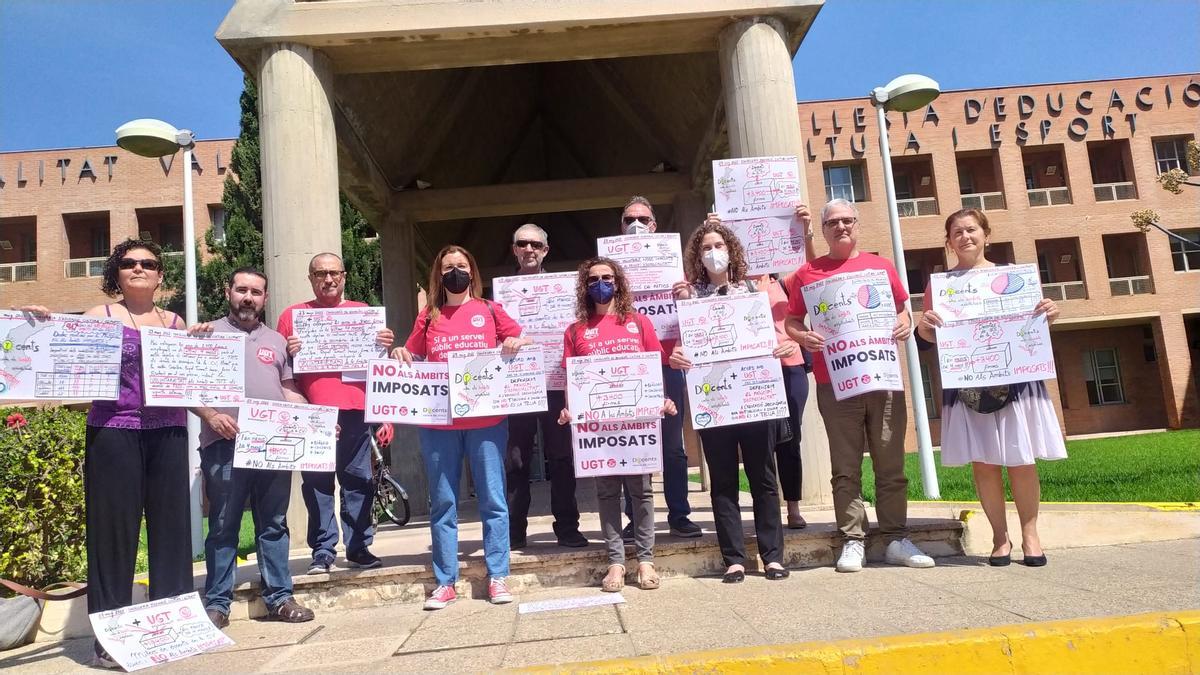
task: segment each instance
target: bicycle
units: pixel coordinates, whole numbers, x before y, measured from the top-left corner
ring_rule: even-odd
[[[373,459],[373,480],[375,486],[372,513],[372,525],[378,525],[380,521],[386,519],[401,527],[405,526],[410,521],[410,510],[408,494],[402,485],[391,475],[389,465],[383,454],[376,437],[377,427],[372,427],[370,435],[370,443]]]

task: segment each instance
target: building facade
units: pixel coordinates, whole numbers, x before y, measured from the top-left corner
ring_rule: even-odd
[[[954,257],[945,247],[944,218],[962,207],[984,209],[992,229],[988,258],[998,262],[1038,264],[1045,295],[1058,301],[1062,316],[1052,328],[1058,380],[1050,383],[1067,435],[1200,426],[1197,365],[1200,351],[1200,248],[1188,247],[1153,229],[1147,235],[1134,228],[1129,214],[1139,209],[1155,209],[1163,225],[1200,246],[1200,188],[1184,187],[1183,195],[1170,194],[1157,183],[1158,174],[1174,167],[1186,170],[1185,145],[1200,133],[1200,74],[980,89],[946,92],[924,109],[905,114],[889,113],[890,145],[907,269],[903,270],[913,294],[914,312],[920,309],[929,274],[954,266]],[[837,196],[855,201],[861,213],[860,248],[892,257],[875,112],[867,98],[800,102],[809,202],[816,204]],[[921,360],[931,418],[940,414],[940,382],[935,354],[924,353]],[[931,425],[936,444],[939,431],[936,418]],[[817,237],[818,255],[825,244]]]
[[[132,236],[151,239],[175,255],[183,255],[183,202],[182,153],[159,159],[143,158],[114,146],[0,153],[0,306],[42,304],[57,312],[81,312],[107,299],[99,289],[104,261],[115,244]],[[211,226],[223,231],[224,215],[221,200],[233,139],[197,142],[193,154],[193,217],[198,238]]]

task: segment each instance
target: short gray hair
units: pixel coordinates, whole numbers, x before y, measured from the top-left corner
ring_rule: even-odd
[[[652,205],[648,199],[643,196],[636,195],[631,197],[623,209],[622,213],[634,204],[640,204],[646,207],[650,212],[651,217],[657,222],[656,216]]]
[[[820,221],[822,225],[826,222],[828,213],[835,208],[842,207],[846,207],[852,210],[856,219],[861,216],[854,202],[841,198],[835,198],[826,203],[823,207],[820,214]]]
[[[544,243],[548,245],[548,234],[544,229],[533,223],[525,223],[516,229],[513,234],[513,243],[515,244],[518,239],[518,234],[523,231],[530,232],[535,232],[541,239]]]

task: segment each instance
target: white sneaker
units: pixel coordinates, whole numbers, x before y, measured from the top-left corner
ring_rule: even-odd
[[[836,566],[837,572],[856,572],[861,571],[865,555],[864,541],[860,540],[846,540]]]
[[[915,568],[927,568],[936,566],[932,557],[926,555],[920,550],[908,539],[904,538],[890,543],[886,549],[885,560],[888,564],[905,566]]]

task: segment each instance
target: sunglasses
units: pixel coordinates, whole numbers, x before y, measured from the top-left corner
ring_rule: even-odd
[[[586,281],[588,285],[592,285],[601,281],[609,282],[613,282],[616,277],[612,274],[604,274],[606,275],[592,276],[588,276]]]
[[[514,241],[514,247],[521,249],[522,248],[530,247],[535,250],[542,250],[547,245],[543,242],[535,240],[522,240]]]
[[[140,265],[143,270],[148,271],[157,271],[161,268],[159,261],[154,259],[145,259],[123,258],[118,261],[118,266],[120,270],[131,270]]]
[[[624,216],[622,219],[623,224],[627,226],[635,222],[640,222],[648,226],[654,220],[649,216]]]
[[[315,279],[321,280],[331,276],[335,280],[340,278],[346,273],[343,271],[315,271],[310,273],[310,276]]]
[[[843,217],[841,218],[833,218],[828,220],[823,223],[823,226],[828,227],[834,227],[840,225],[852,226],[858,222],[857,217]]]

